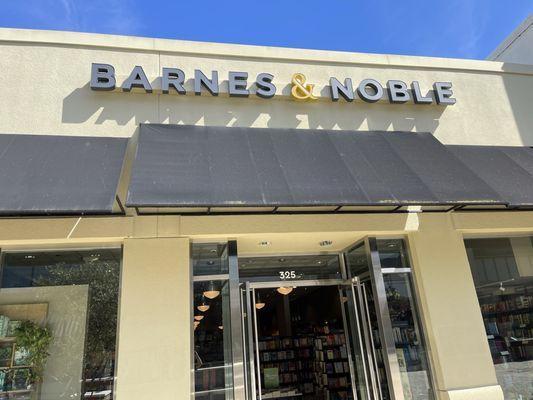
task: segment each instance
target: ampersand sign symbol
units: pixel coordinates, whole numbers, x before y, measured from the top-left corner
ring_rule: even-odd
[[[304,74],[300,73],[295,73],[292,77],[292,84],[291,95],[295,98],[299,100],[315,100],[318,98],[312,94],[315,85],[306,83],[306,78]]]

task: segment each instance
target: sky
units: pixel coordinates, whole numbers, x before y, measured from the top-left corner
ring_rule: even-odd
[[[533,11],[533,0],[291,0],[221,0],[215,1],[187,0],[1,0],[0,27],[62,30],[202,41],[374,53],[483,59]]]

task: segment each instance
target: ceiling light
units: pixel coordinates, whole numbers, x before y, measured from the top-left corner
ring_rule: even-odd
[[[202,302],[202,304],[198,306],[197,305],[197,309],[201,312],[205,312],[209,310],[210,306],[210,305],[205,304],[205,302]]]
[[[211,266],[215,264],[216,263],[212,260],[208,260],[210,261],[207,261],[207,264]]]
[[[333,242],[330,240],[324,240],[319,242],[319,245],[323,247],[330,246],[331,246]]]
[[[221,325],[217,327],[219,328],[217,329],[223,330],[223,326]]]
[[[318,261],[317,262],[318,265],[322,265],[323,263],[324,262],[320,260]]]
[[[209,299],[213,299],[219,296],[220,292],[220,291],[216,289],[213,282],[210,282],[208,290],[204,291],[203,294],[203,295]]]
[[[294,287],[280,287],[275,290],[279,291],[277,292],[283,295],[287,295],[292,292],[293,288]]]
[[[258,291],[255,305],[256,309],[260,310],[261,309],[265,307],[266,303],[262,301],[261,302],[260,294]]]
[[[194,319],[197,321],[201,321],[204,317],[203,315],[197,315],[193,317],[195,318]]]
[[[204,296],[210,299],[213,299],[217,297],[220,293],[220,291],[216,290],[211,290],[203,292]]]

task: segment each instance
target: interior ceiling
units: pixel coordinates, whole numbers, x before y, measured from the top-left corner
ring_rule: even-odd
[[[289,254],[313,254],[325,252],[338,252],[362,239],[365,235],[352,232],[336,232],[334,233],[305,233],[283,234],[265,234],[249,235],[237,238],[239,257],[243,256]],[[325,241],[331,242],[331,244],[325,245],[320,244]]]

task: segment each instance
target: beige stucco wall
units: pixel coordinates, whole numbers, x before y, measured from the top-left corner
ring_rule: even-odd
[[[485,61],[460,60],[331,52],[203,43],[73,33],[0,29],[0,66],[5,84],[0,99],[0,133],[25,133],[78,135],[131,136],[141,122],[151,122],[230,126],[280,127],[379,130],[430,131],[444,143],[502,145],[533,145],[533,114],[529,111],[533,99],[533,67]],[[306,74],[309,82],[316,84],[315,92],[322,92],[332,75],[343,81],[348,76],[356,83],[364,78],[376,78],[384,84],[388,79],[418,80],[426,91],[434,81],[452,81],[458,104],[448,107],[436,106],[351,103],[323,100],[312,103],[302,103],[283,99],[235,98],[203,96],[188,96],[110,92],[94,92],[89,89],[90,67],[93,62],[114,64],[121,83],[135,65],[141,65],[154,84],[163,66],[182,68],[189,80],[196,67],[208,74],[213,68],[219,71],[221,81],[226,81],[228,71],[247,71],[252,79],[261,71],[274,74],[279,93],[288,93],[292,73],[299,72]]]
[[[189,399],[191,391],[191,311],[190,307],[191,287],[189,260],[189,243],[188,239],[172,238],[141,238],[124,240],[119,323],[118,356],[116,390],[116,400]]]

